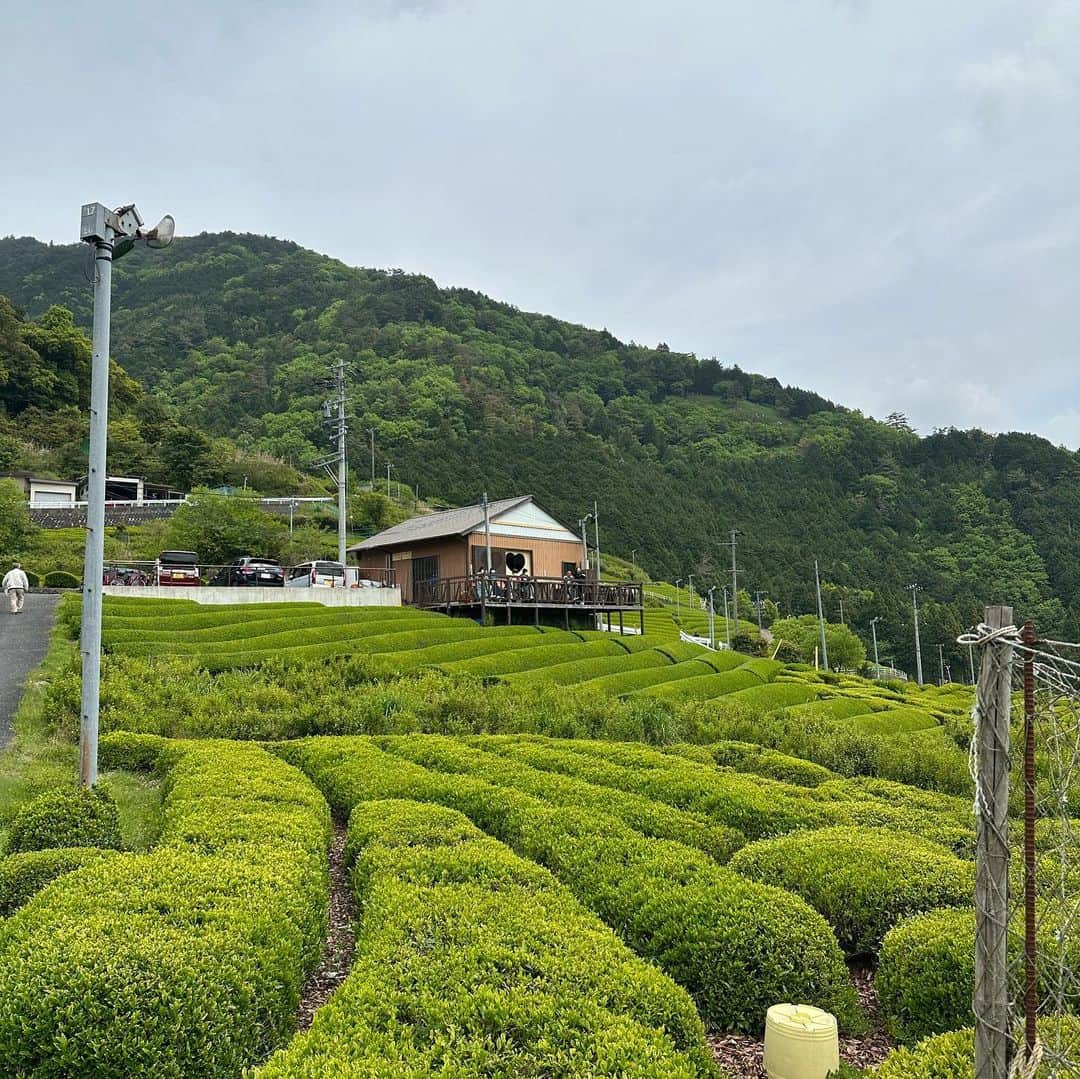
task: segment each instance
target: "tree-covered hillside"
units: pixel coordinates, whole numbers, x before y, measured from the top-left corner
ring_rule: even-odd
[[[813,609],[813,558],[820,558],[830,618],[844,617],[867,638],[869,618],[881,614],[882,658],[913,668],[909,584],[919,581],[926,669],[936,674],[936,644],[952,641],[986,602],[1009,602],[1057,632],[1080,635],[1080,474],[1076,455],[1031,435],[949,430],[920,439],[901,422],[879,423],[817,396],[712,360],[618,341],[610,334],[527,313],[465,289],[441,289],[424,276],[352,268],[289,243],[264,237],[223,234],[181,239],[167,252],[133,254],[115,267],[113,356],[146,390],[135,410],[137,437],[179,427],[204,437],[201,456],[157,454],[153,466],[172,483],[215,482],[216,446],[232,445],[236,454],[308,468],[327,451],[320,413],[327,362],[338,355],[353,363],[351,456],[361,480],[369,469],[367,428],[375,427],[380,477],[392,460],[395,478],[452,502],[528,491],[570,524],[599,501],[603,546],[636,558],[655,576],[726,579],[728,530],[739,528],[740,585],[767,591],[785,615]],[[23,239],[0,240],[0,290],[33,321],[22,326],[42,324],[53,304],[71,309],[76,325],[89,328],[91,303],[84,250]],[[0,398],[10,415],[28,410],[40,428],[57,398],[28,405],[0,360]],[[945,656],[958,676],[967,658],[953,646]]]

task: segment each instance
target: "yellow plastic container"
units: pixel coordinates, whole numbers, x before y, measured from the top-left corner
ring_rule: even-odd
[[[785,1004],[772,1005],[768,1010],[766,1019],[764,1063],[769,1079],[824,1079],[839,1066],[838,1032],[835,1016],[821,1009],[807,1005]]]

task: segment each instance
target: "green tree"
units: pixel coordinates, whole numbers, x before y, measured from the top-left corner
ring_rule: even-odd
[[[164,534],[167,548],[195,551],[205,565],[222,565],[243,554],[277,556],[288,539],[287,521],[261,510],[257,493],[249,492],[226,495],[203,488],[197,488],[190,495],[187,503],[179,508],[170,521]]]
[[[775,641],[782,640],[796,648],[803,662],[813,662],[816,650],[820,651],[820,626],[816,616],[809,614],[796,617],[776,620],[771,628]],[[834,668],[855,669],[861,668],[865,662],[865,648],[861,641],[847,625],[825,622],[825,636],[830,666]]]
[[[38,530],[30,518],[26,496],[15,483],[9,480],[0,480],[0,556],[7,558],[22,554],[29,546]]]

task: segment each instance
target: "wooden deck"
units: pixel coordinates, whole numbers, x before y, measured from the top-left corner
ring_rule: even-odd
[[[486,578],[478,576],[437,579],[413,583],[412,605],[423,608],[471,615],[504,610],[507,622],[533,620],[538,624],[542,611],[562,611],[567,622],[573,612],[600,616],[607,615],[609,627],[614,628],[612,618],[618,615],[618,629],[623,630],[626,613],[637,613],[641,632],[644,626],[643,587],[640,583],[552,578]]]

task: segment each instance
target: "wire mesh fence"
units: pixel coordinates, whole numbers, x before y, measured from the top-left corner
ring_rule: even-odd
[[[977,836],[975,1034],[975,1079],[1011,1079],[1037,1075],[1055,1078],[1080,1075],[1080,1021],[1074,1017],[1080,1004],[1080,674],[1080,644],[1040,639],[1030,621],[1018,630],[1009,608],[989,608],[985,622],[960,642],[979,644],[982,654],[972,750]]]

